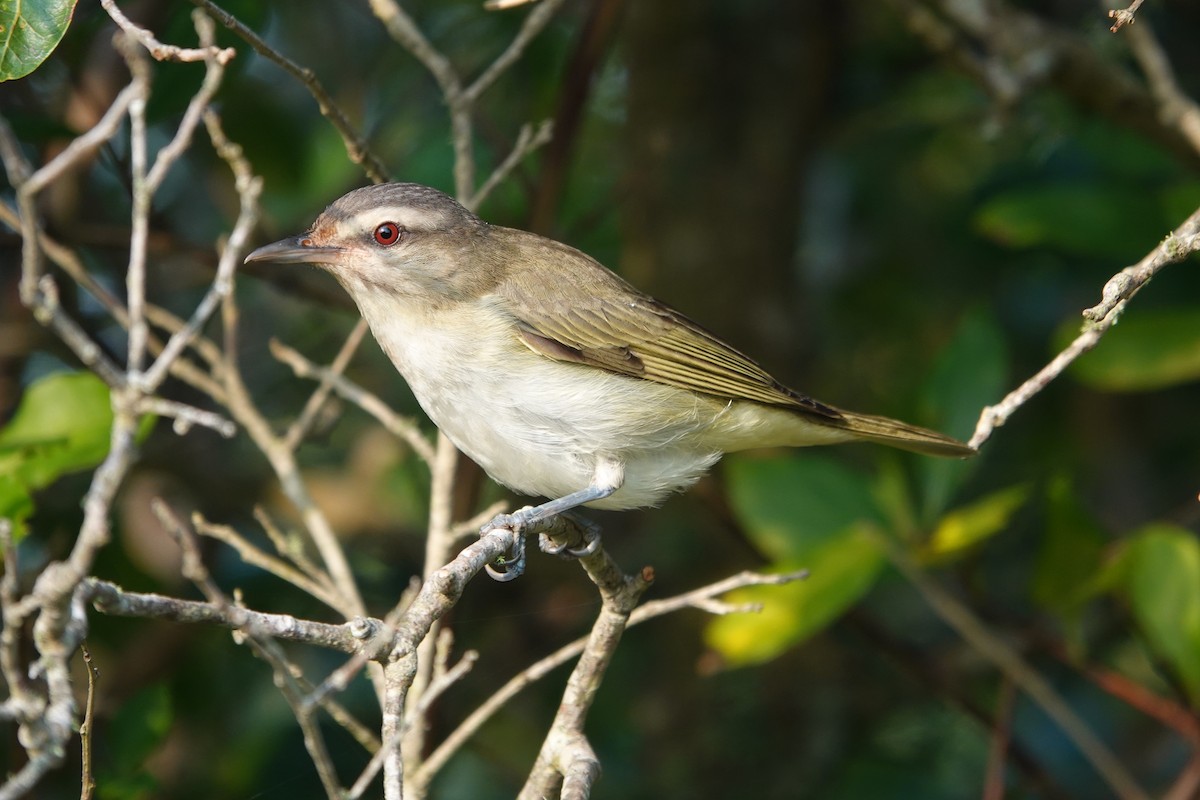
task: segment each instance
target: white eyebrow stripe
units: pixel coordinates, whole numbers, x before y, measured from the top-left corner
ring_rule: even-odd
[[[445,225],[445,213],[416,208],[409,206],[385,206],[357,212],[349,221],[353,229],[361,230],[375,226],[384,222],[391,222],[411,230],[435,230]]]

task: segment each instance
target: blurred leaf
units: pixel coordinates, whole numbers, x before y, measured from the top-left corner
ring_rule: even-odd
[[[913,504],[913,493],[907,479],[907,474],[897,453],[886,451],[884,456],[879,459],[879,469],[872,488],[876,503],[886,517],[888,529],[902,538],[912,540],[921,532]]]
[[[1173,226],[1190,215],[1200,204],[1200,182],[1194,181],[1187,181],[1170,186],[1162,192],[1162,204],[1164,208],[1164,216],[1169,226]]]
[[[1095,388],[1107,391],[1143,391],[1163,388],[1200,379],[1200,308],[1141,309],[1122,317],[1119,323],[1107,332],[1096,347],[1075,361],[1070,370],[1078,380]],[[1055,338],[1060,348],[1064,347],[1078,335],[1078,323],[1071,322],[1062,327]]]
[[[803,561],[828,538],[837,536],[856,523],[864,521],[879,523],[883,521],[865,478],[827,457],[789,454],[783,456],[761,457],[742,457],[731,459],[726,470],[726,481],[735,514],[751,540],[762,552],[775,561]]]
[[[925,547],[921,557],[926,561],[940,562],[954,559],[968,549],[1004,529],[1015,512],[1024,505],[1029,493],[1029,488],[1023,484],[992,493],[966,506],[952,510],[942,517]]]
[[[14,519],[14,535],[19,536],[24,532],[23,522],[33,510],[31,493],[50,484],[61,475],[97,465],[108,453],[112,415],[107,386],[91,372],[55,373],[35,382],[26,391],[17,410],[9,424],[0,430],[0,515]]]
[[[91,372],[64,373],[51,374],[30,385],[11,421],[0,432],[0,454],[6,466],[17,461],[22,465],[21,475],[35,487],[43,486],[62,473],[97,464],[108,451],[112,417],[108,387]]]
[[[108,757],[104,765],[103,780],[98,775],[98,787],[110,786],[110,792],[102,792],[102,797],[125,798],[149,796],[156,786],[144,769],[144,763],[160,746],[170,729],[174,718],[169,687],[165,682],[159,682],[141,691],[122,704],[103,734],[103,745]]]
[[[1072,254],[1109,260],[1135,256],[1153,246],[1166,232],[1157,204],[1147,203],[1143,195],[1126,187],[1097,184],[1037,185],[1000,194],[983,204],[976,214],[975,225],[982,235],[1002,245],[1014,248],[1050,247]]]
[[[77,0],[40,0],[33,2],[22,0],[0,0],[0,82],[21,78],[34,71],[54,51],[68,28]]]
[[[25,534],[25,522],[34,510],[33,501],[29,488],[17,480],[14,476],[0,472],[0,518],[8,519],[13,527],[12,534],[16,540]],[[0,456],[0,470],[5,469],[3,456]]]
[[[732,459],[726,472],[731,503],[750,540],[775,561],[774,568],[782,571],[805,568],[811,572],[807,580],[781,587],[752,587],[729,595],[730,601],[763,603],[762,613],[728,615],[715,619],[707,628],[706,641],[732,664],[740,665],[764,661],[819,631],[870,590],[884,561],[876,536],[883,521],[865,478],[824,456],[789,455],[763,458],[745,457]]]
[[[965,315],[954,338],[939,356],[922,393],[922,406],[929,424],[951,435],[966,439],[972,434],[983,406],[997,401],[1004,391],[1007,372],[1007,349],[999,326],[989,312],[977,310]],[[927,524],[938,518],[947,507],[955,492],[973,469],[976,459],[953,459],[923,458],[918,464],[923,518]]]
[[[763,609],[758,613],[729,614],[715,618],[706,628],[705,641],[735,667],[766,661],[818,632],[864,596],[872,587],[885,560],[877,539],[878,533],[870,523],[859,522],[823,539],[802,559],[791,562],[786,569],[807,568],[810,574],[806,580],[781,586],[758,586],[732,592],[724,599],[733,603],[760,603]]]
[[[1079,642],[1079,624],[1084,603],[1091,595],[1101,571],[1105,536],[1097,522],[1091,517],[1075,495],[1070,479],[1060,476],[1051,482],[1047,490],[1047,514],[1046,527],[1032,580],[1031,595],[1039,605],[1059,615],[1073,644]]]
[[[1200,541],[1190,531],[1165,524],[1155,524],[1143,528],[1134,535],[1126,552],[1127,570],[1125,588],[1140,626],[1145,632],[1151,646],[1177,673],[1194,704],[1200,703]]]

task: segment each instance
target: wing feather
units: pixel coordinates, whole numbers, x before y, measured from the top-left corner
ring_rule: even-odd
[[[552,359],[584,364],[725,399],[744,400],[789,408],[832,420],[841,420],[840,412],[792,390],[778,382],[758,364],[678,312],[630,287],[614,274],[581,253],[564,248],[547,261],[555,266],[544,271],[519,270],[495,288],[506,309],[513,315],[521,341],[532,350]]]

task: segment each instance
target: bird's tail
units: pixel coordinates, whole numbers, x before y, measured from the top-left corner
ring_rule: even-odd
[[[975,455],[977,451],[966,443],[937,432],[889,418],[839,410],[840,418],[836,427],[843,427],[860,439],[874,442],[927,455],[962,458]]]

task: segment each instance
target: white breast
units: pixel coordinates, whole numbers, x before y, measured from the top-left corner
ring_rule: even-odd
[[[554,361],[525,348],[512,329],[512,321],[495,307],[484,304],[447,311],[414,309],[402,300],[375,291],[352,292],[380,344],[407,382],[427,415],[454,443],[497,481],[521,493],[555,498],[586,487],[591,481],[599,455],[614,457],[625,463],[625,484],[614,495],[594,505],[603,508],[627,508],[651,505],[692,483],[721,456],[719,450],[699,445],[697,436],[727,411],[727,405],[680,390],[579,365]]]

